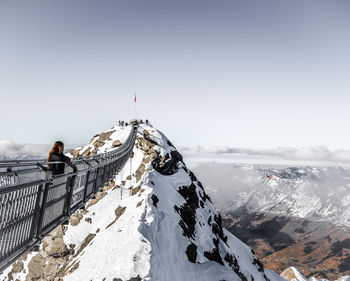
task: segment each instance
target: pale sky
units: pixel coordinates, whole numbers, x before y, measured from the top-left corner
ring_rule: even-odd
[[[178,146],[223,145],[234,147],[269,148],[283,146],[295,147],[324,145],[331,149],[350,149],[349,121],[350,117],[350,2],[346,0],[293,0],[239,0],[133,1],[51,0],[33,1],[0,0],[0,140],[10,140],[19,143],[39,143],[48,144],[58,139],[70,144],[85,144],[95,134],[111,127],[120,119],[129,120],[134,117],[133,93],[137,93],[137,112],[139,118],[147,118]]]

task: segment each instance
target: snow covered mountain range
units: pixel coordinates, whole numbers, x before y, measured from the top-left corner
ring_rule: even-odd
[[[265,266],[280,273],[290,266],[295,266],[309,278],[313,276],[333,280],[345,274],[350,274],[350,233],[349,229],[350,207],[350,182],[349,171],[338,167],[324,168],[298,167],[276,169],[272,168],[262,169],[256,166],[242,165],[223,165],[210,163],[199,166],[193,169],[198,178],[207,185],[207,191],[223,217],[223,223],[225,227],[240,239],[252,247]]]
[[[222,227],[222,219],[202,185],[184,163],[182,157],[171,143],[162,133],[147,125],[141,125],[132,155],[123,169],[95,198],[90,200],[85,209],[77,211],[71,218],[68,226],[60,226],[44,239],[40,247],[40,251],[26,254],[0,275],[0,280],[24,280],[28,281],[41,280],[67,281],[102,280],[124,281],[129,280],[157,280],[161,281],[180,280],[184,281],[201,280],[215,281],[224,280],[244,280],[279,281],[285,280],[274,272],[266,269],[248,246]],[[130,128],[115,127],[91,139],[90,144],[73,152],[84,153],[89,149],[89,153],[100,153],[111,149],[116,141],[122,142]]]
[[[216,167],[215,171],[218,175],[207,174],[214,164],[207,164],[207,167],[202,166],[201,169],[193,169],[199,178],[209,186],[207,189],[215,204],[220,210],[227,211],[234,210],[244,206],[251,211],[267,212],[280,215],[291,216],[316,221],[331,222],[339,226],[350,227],[350,171],[339,167],[320,168],[308,167],[295,167],[280,169],[262,169],[258,167],[250,165],[237,165],[231,166],[223,165],[221,170]],[[226,177],[225,181],[219,186],[214,181],[219,177]]]

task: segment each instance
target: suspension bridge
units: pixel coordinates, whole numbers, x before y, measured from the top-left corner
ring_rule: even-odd
[[[0,161],[0,272],[28,251],[39,245],[41,240],[57,226],[68,221],[71,214],[83,207],[88,200],[93,197],[111,180],[118,174],[128,160],[133,149],[136,138],[138,126],[134,124],[131,132],[126,141],[119,147],[112,151],[97,155],[73,159],[70,164],[66,164],[65,173],[54,177],[48,167],[48,162],[42,159],[36,160],[10,160]],[[61,162],[49,162],[51,164]]]

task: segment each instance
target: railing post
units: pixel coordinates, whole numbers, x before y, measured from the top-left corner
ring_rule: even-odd
[[[73,169],[74,175],[72,176],[67,178],[67,181],[66,185],[67,195],[65,199],[63,215],[67,215],[69,218],[70,214],[70,209],[72,198],[73,193],[74,189],[75,182],[77,178],[77,173],[78,169],[77,168],[74,164],[70,163],[66,163]]]
[[[87,201],[86,200],[87,189],[88,187],[89,182],[89,178],[91,171],[89,169],[86,175],[86,180],[85,185],[83,198],[83,202]],[[88,168],[90,169],[92,167]]]
[[[40,207],[42,204],[43,185],[44,184],[40,184],[38,189],[37,196],[35,204],[33,218],[30,233],[30,239],[33,239],[37,235],[36,231],[38,230],[38,226],[40,213]]]
[[[70,209],[72,198],[73,193],[74,189],[75,182],[77,178],[77,175],[75,175],[73,176],[68,178],[67,181],[66,189],[67,191],[67,196],[65,200],[65,208],[64,215],[68,216],[69,218],[70,214]]]
[[[98,167],[96,170],[96,175],[93,188],[93,194],[96,194],[98,179],[99,181],[99,171],[101,168],[102,167]]]
[[[37,228],[36,233],[36,238],[39,239],[41,234],[42,227],[44,216],[46,205],[46,204],[48,193],[50,186],[51,182],[47,182],[49,183],[46,183],[44,189],[44,193],[42,202],[40,210],[40,216],[39,216]]]

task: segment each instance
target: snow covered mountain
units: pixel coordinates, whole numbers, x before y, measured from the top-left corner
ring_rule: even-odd
[[[326,168],[312,168],[308,167],[275,169],[261,169],[255,166],[239,165],[232,166],[213,164],[207,164],[193,169],[197,176],[207,187],[207,191],[222,215],[224,227],[253,248],[257,255],[266,267],[280,273],[290,266],[296,266],[308,279],[313,276],[333,280],[350,273],[350,233],[349,229],[350,207],[350,182],[349,171],[338,167]]]
[[[244,206],[251,211],[268,212],[279,215],[290,216],[316,221],[331,222],[339,226],[350,227],[350,171],[339,167],[320,168],[302,167],[294,167],[282,169],[262,169],[258,167],[249,165],[235,165],[230,167],[222,166],[222,170],[215,169],[218,175],[214,176],[207,174],[213,164],[209,164],[206,169],[202,165],[201,169],[194,169],[195,172],[202,181],[209,185],[208,192],[213,199],[215,205],[222,210],[234,210]],[[226,177],[225,182],[219,187],[214,181],[219,177]]]
[[[266,269],[256,257],[250,248],[222,227],[222,219],[202,185],[184,163],[182,157],[171,143],[162,133],[147,125],[140,125],[136,142],[131,158],[120,173],[93,199],[89,201],[85,209],[77,211],[71,218],[68,226],[59,227],[43,240],[39,251],[26,254],[0,275],[0,280],[21,280],[32,281],[36,280],[73,281],[96,280],[130,281],[135,280],[183,281],[206,280],[211,281],[228,280],[283,281],[284,279],[274,272]],[[123,142],[128,127],[115,127],[94,137],[89,145],[71,152],[77,155],[99,153],[106,151]]]

